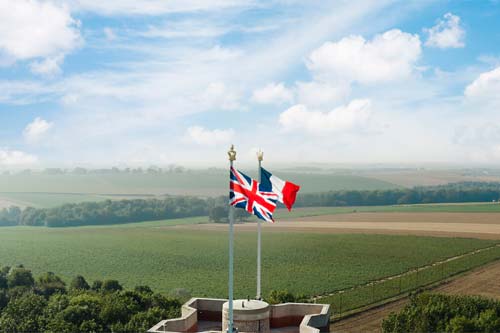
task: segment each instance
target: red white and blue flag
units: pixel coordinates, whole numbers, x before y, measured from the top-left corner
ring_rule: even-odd
[[[282,180],[263,168],[261,168],[261,186],[274,193],[278,195],[278,201],[284,204],[288,208],[289,212],[295,202],[297,193],[301,187],[291,182]]]
[[[249,213],[254,215],[263,220],[270,222],[274,222],[273,217],[273,213],[276,207],[278,195],[272,191],[271,187],[266,187],[259,183],[255,180],[240,172],[233,167],[231,167],[230,174],[230,205],[244,209]]]

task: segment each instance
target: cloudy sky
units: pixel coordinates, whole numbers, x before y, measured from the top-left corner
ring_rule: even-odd
[[[223,165],[229,143],[236,144],[241,162],[253,161],[257,148],[265,150],[267,161],[274,163],[401,163],[500,164],[500,1],[473,1],[265,0],[0,0],[0,167],[96,165],[160,165],[174,163],[190,165]]]

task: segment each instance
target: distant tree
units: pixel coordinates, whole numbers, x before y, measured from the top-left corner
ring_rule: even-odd
[[[117,280],[105,280],[102,285],[102,290],[107,291],[119,291],[123,289],[123,288]]]
[[[10,266],[3,266],[0,270],[0,275],[3,276],[7,276],[7,275],[9,272],[11,268]]]
[[[63,280],[52,272],[48,272],[38,277],[36,284],[37,291],[43,295],[48,298],[50,296],[55,293],[65,293],[66,291],[65,284]]]
[[[78,275],[71,281],[70,285],[70,289],[73,290],[89,290],[90,288],[90,287],[84,277],[80,275]]]
[[[149,286],[136,286],[134,289],[135,292],[142,294],[153,294],[153,292]]]
[[[100,280],[95,280],[92,284],[91,289],[95,291],[100,291],[102,287],[103,282]]]
[[[218,223],[226,222],[227,224],[228,216],[228,210],[226,207],[222,206],[215,206],[217,207],[212,207],[209,212],[209,219],[211,222]]]
[[[0,275],[0,290],[5,289],[7,289],[8,286],[7,279],[4,275]]]
[[[8,298],[7,291],[5,290],[0,290],[0,315],[4,307],[6,307],[9,301],[9,296]]]
[[[30,287],[34,286],[35,281],[30,270],[26,269],[23,267],[19,267],[15,268],[12,268],[8,274],[7,277],[8,288],[21,287]]]

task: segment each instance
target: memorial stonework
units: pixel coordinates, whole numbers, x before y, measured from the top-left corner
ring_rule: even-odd
[[[247,332],[252,333],[268,332],[281,333],[312,333],[329,332],[329,321],[331,316],[330,305],[326,304],[296,303],[287,303],[272,305],[262,301],[254,300],[234,300],[233,305],[234,327],[241,333]],[[228,316],[228,303],[227,299],[193,298],[182,306],[182,317],[173,319],[163,320],[147,331],[151,333],[180,332],[226,332]]]
[[[235,327],[238,328],[238,332],[247,332],[270,333],[270,305],[265,302],[257,300],[235,300],[233,310],[234,312],[233,317]],[[229,318],[228,313],[228,301],[223,306],[223,315],[222,330],[226,331],[228,327],[228,322]]]

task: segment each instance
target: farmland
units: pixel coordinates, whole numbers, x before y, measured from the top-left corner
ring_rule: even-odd
[[[463,213],[492,212],[490,213],[500,212],[500,204],[496,203],[462,203],[458,204],[425,204],[403,205],[373,206],[336,207],[311,207],[294,209],[291,213],[283,209],[277,210],[276,215],[277,219],[297,218],[301,217],[316,216],[335,214],[340,214],[368,212],[376,213],[377,212],[412,212],[416,213],[431,212],[450,212]]]
[[[199,170],[179,173],[149,174],[145,173],[139,174],[121,173],[113,174],[94,174],[78,175],[72,174],[50,175],[38,173],[28,174],[0,175],[0,199],[8,200],[20,206],[52,207],[65,203],[87,201],[96,201],[108,199],[121,199],[135,197],[147,197],[161,195],[188,195],[211,196],[223,195],[227,193],[228,176],[226,170]],[[400,186],[385,181],[357,175],[330,173],[300,173],[288,172],[280,175],[293,180],[302,185],[302,193],[308,193],[347,189],[354,190],[367,190],[399,188]]]
[[[224,297],[226,293],[227,236],[225,232],[198,231],[167,227],[158,228],[159,221],[150,224],[108,227],[93,227],[57,229],[21,227],[9,227],[0,229],[0,263],[4,265],[24,264],[38,273],[48,270],[56,272],[66,279],[80,273],[90,279],[116,278],[129,287],[140,284],[149,285],[159,292],[169,292],[177,288],[185,288],[195,295]],[[264,294],[273,289],[287,289],[295,293],[320,294],[365,283],[372,280],[404,272],[410,268],[424,265],[479,248],[490,246],[494,241],[466,239],[378,235],[344,235],[308,233],[265,233],[263,237],[263,278]],[[240,297],[253,294],[256,238],[254,232],[238,232],[236,238],[235,289]],[[191,218],[188,223],[197,222]]]

